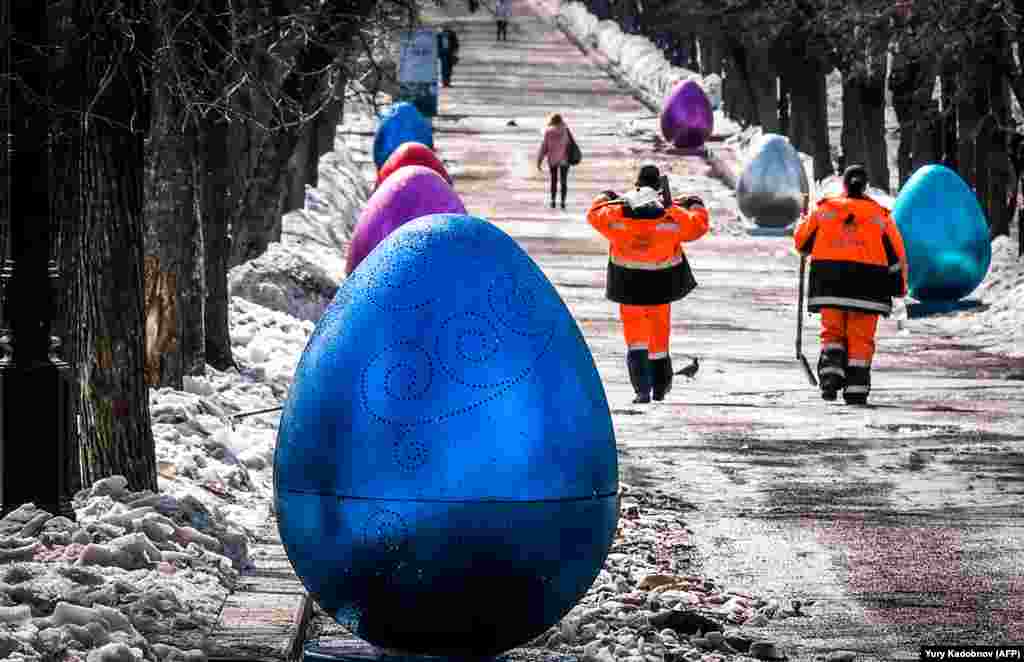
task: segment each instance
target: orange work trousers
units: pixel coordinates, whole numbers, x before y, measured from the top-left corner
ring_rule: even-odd
[[[869,368],[875,351],[875,339],[879,315],[875,313],[851,311],[832,308],[821,308],[821,330],[820,334],[822,349],[841,346],[845,348],[849,366]]]
[[[620,304],[620,312],[624,327],[624,334],[628,350],[647,349],[650,360],[668,357],[669,341],[671,330],[671,304],[651,305],[647,306]]]

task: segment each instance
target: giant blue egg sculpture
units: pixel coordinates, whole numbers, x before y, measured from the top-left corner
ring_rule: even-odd
[[[394,151],[405,142],[417,142],[434,150],[433,131],[431,124],[411,102],[399,102],[392,105],[381,114],[374,138],[373,149],[373,156],[376,168],[380,169]]]
[[[755,224],[765,227],[784,227],[796,221],[803,209],[804,197],[809,194],[809,181],[799,154],[786,137],[776,134],[766,133],[757,138],[748,151],[747,163],[742,170],[736,186],[737,201],[743,215],[754,220]]]
[[[897,196],[892,214],[903,239],[907,257],[909,295],[922,302],[955,302],[972,292],[987,274],[991,260],[991,243],[985,215],[975,195],[957,173],[943,165],[933,164],[921,167],[907,181]]]
[[[307,343],[283,412],[275,456],[275,502],[280,536],[296,573],[321,606],[357,636],[382,649],[421,655],[490,656],[529,641],[558,621],[589,588],[603,564],[615,532],[618,514],[617,454],[608,403],[593,358],[573,318],[550,282],[514,240],[486,220],[467,215],[434,214],[406,223],[390,234],[344,282]]]

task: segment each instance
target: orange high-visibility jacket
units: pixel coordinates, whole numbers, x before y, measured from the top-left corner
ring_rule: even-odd
[[[681,299],[697,285],[681,246],[682,242],[699,239],[708,231],[709,219],[707,210],[700,206],[689,211],[675,204],[666,209],[658,203],[633,210],[622,198],[610,200],[603,195],[596,198],[587,214],[587,222],[610,241],[606,296],[612,301],[634,305],[660,305]]]
[[[816,312],[825,307],[879,313],[887,316],[891,312],[892,298],[904,296],[907,290],[907,270],[905,249],[901,235],[888,210],[870,198],[838,196],[821,199],[813,213],[801,223],[794,234],[795,248],[803,254],[812,256],[808,294],[808,310]]]

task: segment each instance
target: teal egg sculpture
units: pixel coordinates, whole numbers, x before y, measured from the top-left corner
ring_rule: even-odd
[[[903,239],[907,255],[909,295],[922,302],[954,302],[968,295],[981,283],[991,264],[991,240],[985,215],[974,193],[957,173],[943,165],[931,164],[919,168],[903,186],[896,198],[892,214]]]
[[[463,214],[432,214],[401,225],[374,249],[343,283],[306,344],[282,415],[274,464],[275,505],[281,539],[295,571],[317,603],[355,635],[377,647],[406,654],[482,657],[495,655],[532,640],[564,616],[592,584],[609,551],[619,517],[616,444],[607,399],[591,353],[567,307],[545,275],[512,238],[486,220]]]

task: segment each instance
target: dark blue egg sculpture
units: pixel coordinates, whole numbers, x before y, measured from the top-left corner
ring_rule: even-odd
[[[922,302],[954,302],[966,296],[978,286],[988,271],[991,260],[991,243],[985,215],[975,195],[957,173],[943,165],[933,164],[919,168],[905,184],[896,198],[892,214],[903,239],[907,256],[909,295]]]
[[[344,282],[311,337],[298,366],[281,421],[275,457],[275,502],[281,539],[296,572],[319,604],[355,635],[380,648],[413,655],[492,656],[531,640],[563,617],[592,584],[610,548],[619,515],[616,443],[606,396],[590,352],[572,316],[548,279],[513,239],[491,223],[470,215],[434,214],[405,223],[386,238]]]
[[[434,150],[432,125],[413,104],[408,102],[399,102],[392,105],[381,114],[374,138],[373,149],[373,156],[376,168],[380,169],[395,150],[405,142],[417,142]]]

